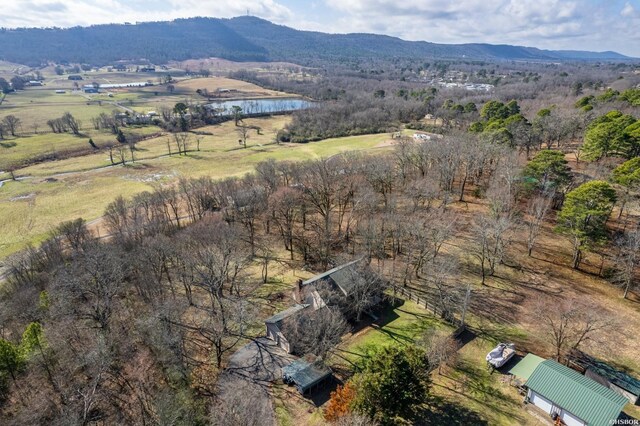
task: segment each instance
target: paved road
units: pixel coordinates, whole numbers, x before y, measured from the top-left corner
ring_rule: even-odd
[[[265,426],[276,426],[272,398],[269,392],[270,384],[281,377],[281,368],[291,362],[294,358],[279,347],[272,341],[264,337],[257,339],[240,349],[230,358],[229,365],[220,376],[218,381],[219,393],[221,399],[229,398],[233,400],[232,392],[241,389],[244,395],[251,400],[252,408],[256,413],[260,413],[261,423]]]

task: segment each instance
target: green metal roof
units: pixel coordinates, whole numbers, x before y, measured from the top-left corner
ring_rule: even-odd
[[[586,422],[590,426],[610,426],[610,421],[618,419],[620,413],[628,401],[624,397],[571,369],[552,360],[545,360],[539,364],[526,382],[527,387],[551,401],[556,405],[562,408]]]
[[[529,353],[515,365],[509,370],[509,373],[527,381],[533,372],[544,359],[536,355]]]

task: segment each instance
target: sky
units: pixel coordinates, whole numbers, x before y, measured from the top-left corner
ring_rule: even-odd
[[[441,43],[464,43],[475,42],[512,44],[559,50],[564,49],[602,51],[611,50],[640,58],[640,0],[383,0],[318,0],[307,2],[296,0],[16,0],[3,0],[0,27],[56,27],[84,26],[93,24],[167,20],[197,16],[225,18],[248,14],[299,29],[338,33],[363,32],[391,35],[408,40],[422,40]]]

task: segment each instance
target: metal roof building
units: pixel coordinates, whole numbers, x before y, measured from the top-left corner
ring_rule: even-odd
[[[332,371],[325,365],[319,361],[311,363],[303,359],[299,359],[282,368],[283,379],[285,383],[294,384],[301,394],[305,394],[320,386],[332,377]]]
[[[583,370],[585,375],[606,387],[624,396],[633,404],[637,404],[640,400],[640,380],[623,371],[616,368],[581,351],[573,350],[570,356],[571,365],[577,367],[578,371]]]
[[[509,370],[509,374],[511,374],[519,378],[527,381],[533,372],[544,359],[534,354],[529,353],[521,360]]]
[[[527,395],[530,402],[553,416],[558,416],[567,426],[608,426],[618,419],[622,410],[628,401],[624,397],[571,369],[552,360],[545,360],[536,367],[525,384],[529,390]]]

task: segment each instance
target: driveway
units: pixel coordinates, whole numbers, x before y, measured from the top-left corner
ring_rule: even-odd
[[[261,337],[244,346],[231,356],[228,367],[219,376],[218,382],[219,398],[224,399],[229,398],[233,400],[236,393],[240,390],[251,402],[252,410],[259,414],[262,424],[269,426],[276,424],[271,396],[269,390],[272,383],[281,377],[281,368],[296,359],[277,346],[275,342],[265,337]]]

